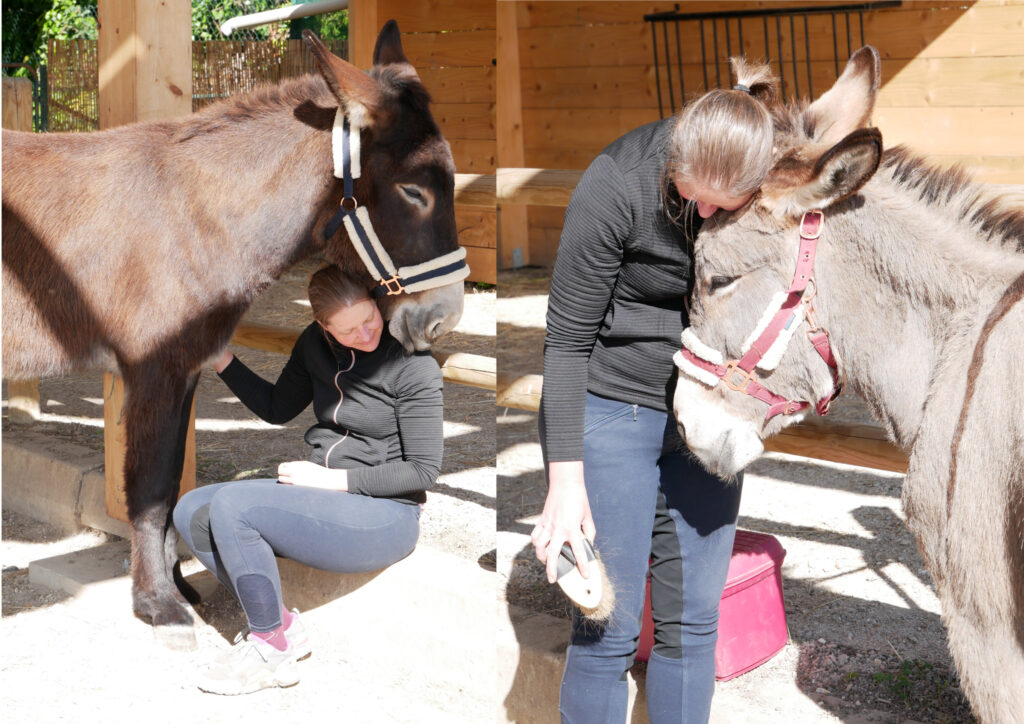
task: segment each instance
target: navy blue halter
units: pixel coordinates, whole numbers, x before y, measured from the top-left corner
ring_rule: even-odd
[[[465,279],[470,272],[465,260],[466,250],[460,247],[454,251],[420,264],[409,267],[396,268],[387,252],[376,237],[366,207],[360,207],[354,196],[354,179],[361,171],[353,173],[352,127],[348,118],[339,110],[337,114],[343,118],[341,145],[341,176],[343,183],[343,197],[337,210],[324,229],[324,239],[330,239],[344,224],[352,242],[368,270],[378,283],[371,293],[374,298],[415,292],[446,285]],[[336,121],[334,133],[339,129]]]

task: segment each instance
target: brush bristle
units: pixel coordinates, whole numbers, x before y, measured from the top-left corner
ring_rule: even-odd
[[[598,558],[588,564],[594,568],[590,575],[598,574],[601,585],[602,594],[597,606],[593,608],[578,606],[587,619],[598,623],[602,623],[608,620],[614,608],[615,602],[615,591],[609,579],[605,568],[601,560]]]

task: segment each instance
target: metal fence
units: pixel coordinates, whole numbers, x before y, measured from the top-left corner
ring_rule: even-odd
[[[778,8],[698,13],[667,12],[644,15],[651,28],[659,112],[663,118],[676,112],[686,102],[688,90],[693,95],[730,83],[729,56],[738,55],[761,59],[769,63],[781,78],[783,98],[815,98],[815,85],[820,91],[829,88],[853,51],[865,44],[864,17],[866,13],[902,5],[897,0],[855,4],[791,8]]]

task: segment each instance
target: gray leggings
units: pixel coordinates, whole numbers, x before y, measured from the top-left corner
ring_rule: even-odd
[[[308,566],[338,573],[359,573],[383,569],[411,553],[419,535],[419,506],[388,499],[306,487],[280,484],[275,480],[263,479],[207,485],[188,492],[178,503],[172,516],[178,532],[197,558],[227,587],[237,595],[253,632],[267,632],[281,625],[283,604],[280,579],[275,556],[291,559]]]

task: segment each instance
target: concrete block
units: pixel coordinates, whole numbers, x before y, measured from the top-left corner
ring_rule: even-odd
[[[128,523],[111,517],[106,513],[106,501],[105,490],[106,480],[104,471],[101,469],[88,472],[84,475],[78,500],[79,518],[81,525],[116,535],[130,540],[131,529]]]
[[[130,588],[130,544],[126,541],[117,541],[98,546],[53,557],[32,561],[29,566],[29,579],[32,583],[63,591],[73,596],[79,596],[86,592],[96,593],[99,587],[118,586],[125,589],[126,595]]]
[[[27,430],[17,432],[16,442],[4,437],[2,458],[3,506],[22,514],[57,527],[62,533],[72,533],[81,528],[77,513],[78,498],[85,473],[102,469],[103,455],[83,447]]]
[[[500,614],[496,624],[497,632],[498,699],[502,707],[497,712],[497,721],[520,724],[558,724],[560,718],[558,707],[561,680],[565,664],[565,654],[569,641],[570,626],[568,621],[507,604],[500,607]],[[628,687],[627,722],[647,722],[646,704],[642,691],[642,682],[638,682],[633,670],[627,676]]]

